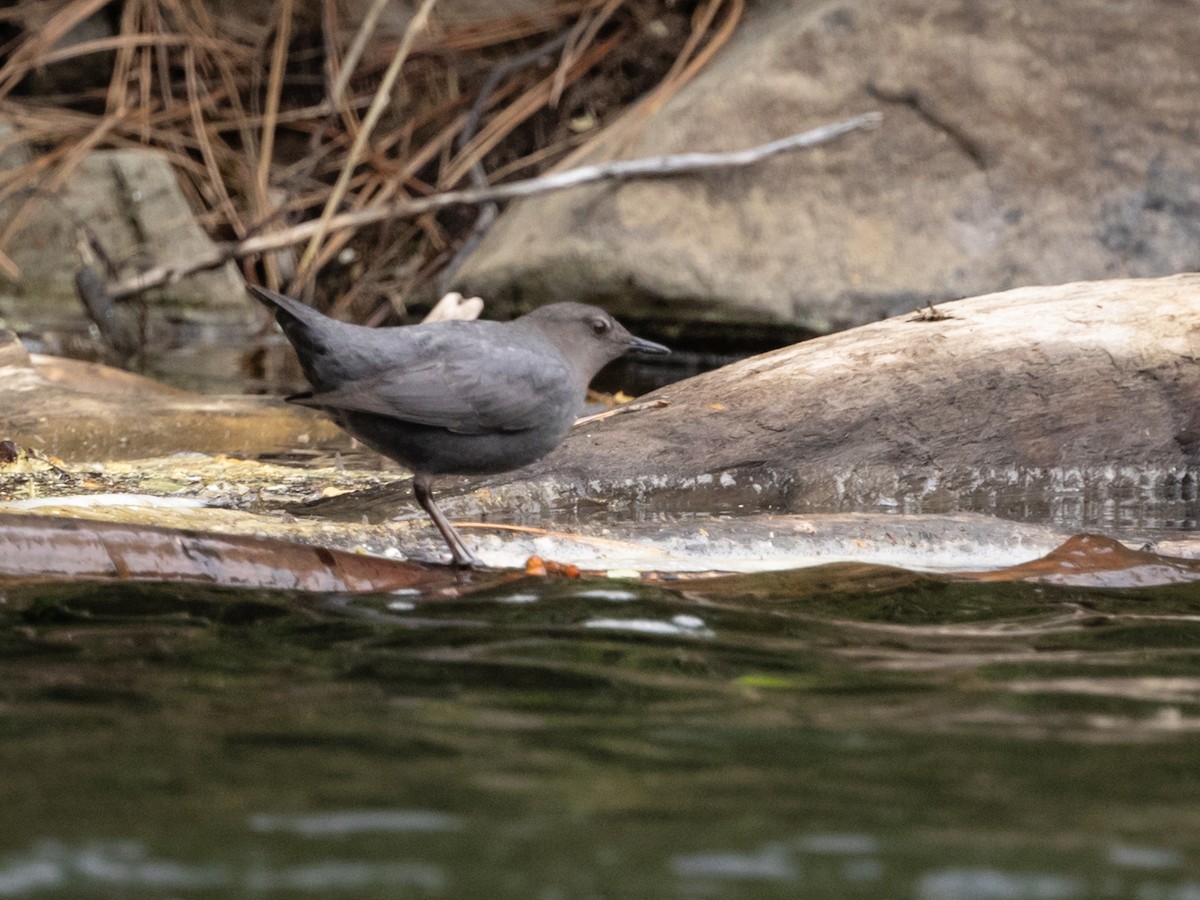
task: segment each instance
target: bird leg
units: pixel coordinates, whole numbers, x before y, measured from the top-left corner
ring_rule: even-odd
[[[479,561],[470,552],[459,533],[445,517],[435,503],[428,476],[414,475],[412,481],[415,498],[429,516],[441,534],[451,552],[455,567],[472,568],[480,565]]]

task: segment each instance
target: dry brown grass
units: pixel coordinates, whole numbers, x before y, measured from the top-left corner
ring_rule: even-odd
[[[481,166],[487,180],[539,173],[588,148],[600,130],[573,131],[572,118],[609,123],[628,111],[656,108],[683,85],[727,39],[740,18],[744,0],[572,0],[545,6],[535,15],[447,27],[416,22],[406,38],[381,36],[372,19],[383,5],[364,2],[362,22],[341,22],[335,0],[300,5],[288,0],[274,4],[269,22],[214,20],[203,0],[124,0],[114,34],[76,44],[64,40],[73,27],[110,6],[107,0],[64,0],[35,23],[30,10],[48,4],[21,2],[0,14],[0,25],[17,31],[0,52],[0,119],[12,128],[0,147],[21,141],[36,151],[32,163],[0,173],[0,200],[8,200],[13,213],[0,229],[0,273],[20,277],[3,248],[46,195],[60,189],[87,153],[95,148],[152,147],[167,155],[201,220],[218,241],[236,241],[337,212],[360,210],[462,186]],[[347,293],[373,303],[386,296],[395,307],[422,293],[471,228],[472,215],[451,212],[316,234],[309,242],[301,268],[324,296]],[[498,62],[569,30],[565,46],[549,62],[512,72],[491,91],[479,129],[465,136],[469,110]],[[108,78],[55,95],[28,89],[30,78],[87,60]],[[291,280],[297,262],[292,253],[277,251],[243,263],[248,277],[275,285]],[[350,246],[358,263],[331,264]]]

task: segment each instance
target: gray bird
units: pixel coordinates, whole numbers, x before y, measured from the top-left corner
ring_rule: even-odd
[[[630,350],[665,355],[668,347],[633,336],[604,310],[572,301],[547,305],[512,321],[448,321],[397,327],[373,328],[337,321],[292,298],[252,285],[251,293],[270,309],[295,350],[312,390],[286,398],[291,402],[322,410],[352,436],[411,470],[414,494],[447,543],[456,566],[477,565],[459,534],[434,503],[431,488],[435,476],[488,474],[520,468],[544,456],[564,439],[584,406],[587,385],[601,368]]]

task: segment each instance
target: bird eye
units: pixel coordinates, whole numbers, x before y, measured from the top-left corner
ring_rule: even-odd
[[[598,319],[593,319],[591,324],[593,332],[598,336],[603,335],[609,331],[610,325],[606,319],[596,318]]]

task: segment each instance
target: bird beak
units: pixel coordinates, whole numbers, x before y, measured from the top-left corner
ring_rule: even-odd
[[[627,352],[638,352],[653,355],[665,355],[671,353],[671,350],[666,346],[638,337],[632,337],[627,347]]]

